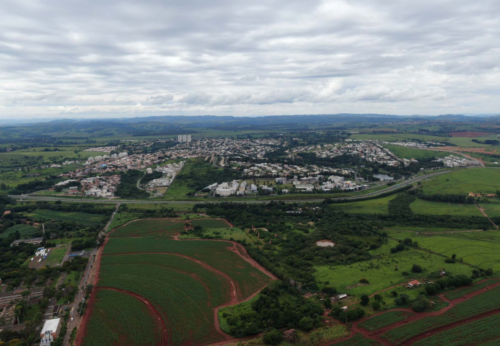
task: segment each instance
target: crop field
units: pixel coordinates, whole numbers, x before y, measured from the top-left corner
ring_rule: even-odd
[[[169,237],[174,232],[179,233],[179,225],[183,230],[184,222],[176,219],[145,219],[140,221],[131,223],[114,231],[104,249],[99,275],[98,288],[102,290],[115,289],[137,297],[154,309],[162,325],[154,330],[165,330],[161,344],[172,345],[191,345],[208,344],[224,340],[224,336],[216,330],[215,308],[228,303],[233,304],[250,296],[269,283],[271,279],[230,249],[231,243],[216,241],[176,241]],[[116,326],[121,330],[127,327],[127,315],[135,315],[131,309],[124,313],[124,325]],[[100,306],[97,302],[89,320],[102,318],[99,314],[94,312]],[[89,326],[85,333],[103,333]],[[217,222],[205,227],[218,224],[225,221],[208,220]],[[115,328],[111,325],[106,325],[107,330]],[[136,338],[146,338],[146,335],[137,335]],[[97,336],[88,336],[92,340],[96,340]],[[110,331],[111,336],[117,334]]]
[[[211,219],[199,219],[195,220],[192,220],[193,227],[194,226],[200,226],[204,228],[226,228],[231,227],[225,220]]]
[[[431,180],[422,182],[423,190],[425,194],[468,194],[469,192],[489,194],[494,194],[500,185],[500,169],[490,168],[479,168],[475,169],[460,170],[445,174],[439,175]]]
[[[378,214],[388,214],[388,202],[397,196],[395,195],[385,197],[376,199],[372,199],[364,201],[344,203],[339,203],[331,204],[330,208],[337,210],[339,209],[345,212],[352,213]]]
[[[418,243],[420,247],[450,257],[455,254],[457,259],[484,269],[492,268],[495,272],[500,271],[500,233],[496,231],[465,233],[444,234],[432,235],[423,235],[417,236],[413,233],[393,231],[387,231],[388,235],[394,238],[402,240],[402,239],[409,238]],[[452,271],[456,271],[456,264],[446,264],[446,268]],[[438,261],[444,266],[443,260]]]
[[[444,266],[444,258],[437,255],[414,249],[410,249],[393,254],[390,253],[390,248],[395,247],[398,243],[390,239],[388,243],[380,248],[369,252],[377,257],[371,260],[355,263],[350,265],[328,266],[315,266],[316,272],[313,274],[318,281],[323,282],[327,281],[334,283],[338,291],[357,296],[364,294],[371,294],[391,286],[409,281],[410,276],[403,276],[401,272],[405,271],[411,273],[411,278],[416,279],[426,277],[429,273],[437,271]],[[455,275],[460,274],[471,275],[472,268],[455,262],[449,270]],[[413,264],[420,264],[424,270],[422,273],[416,274],[410,272]],[[368,279],[369,285],[358,284],[362,278]],[[405,232],[399,232],[403,234],[412,234]]]
[[[470,286],[466,287],[446,293],[444,296],[447,299],[452,300],[460,298],[466,295],[480,290],[484,288],[492,285],[497,283],[500,279],[491,279],[493,280],[489,280],[477,283]]]
[[[394,145],[383,145],[393,153],[400,158],[412,159],[412,158],[417,160],[437,158],[449,156],[449,153],[443,152],[439,152],[421,149],[417,149],[413,148]]]
[[[342,346],[381,346],[381,344],[377,341],[366,338],[365,338],[362,334],[358,333],[351,338],[345,341],[339,343],[335,343],[335,345]]]
[[[0,238],[6,238],[10,236],[12,234],[16,232],[19,232],[22,239],[25,236],[29,236],[39,231],[36,227],[34,227],[27,225],[16,225],[9,228],[4,232],[0,234]]]
[[[76,222],[88,226],[96,225],[100,223],[105,215],[99,214],[94,214],[79,212],[67,212],[55,211],[44,209],[37,209],[32,213],[28,215],[37,220],[41,219],[50,220],[54,220],[66,222]]]
[[[123,344],[142,345],[158,345],[161,341],[161,334],[153,316],[149,313],[148,309],[144,303],[137,299],[124,293],[108,290],[99,290],[91,313],[91,317],[87,325],[87,331],[83,340],[83,346],[103,346]]]
[[[427,331],[472,317],[479,314],[498,309],[500,304],[500,286],[458,304],[442,315],[425,318],[407,324],[398,328],[391,330],[383,335],[384,338],[397,345],[411,338]]]
[[[448,346],[471,345],[483,345],[483,342],[488,342],[495,341],[498,346],[500,335],[500,328],[498,328],[500,321],[500,314],[495,314],[470,323],[459,326],[431,336],[431,337],[421,340],[413,344],[416,346],[439,346],[444,345]]]
[[[403,320],[413,315],[413,314],[408,312],[402,311],[388,311],[388,312],[375,316],[358,324],[360,326],[369,331],[373,331]]]
[[[61,247],[57,248],[51,248],[51,250],[45,262],[44,261],[44,265],[48,265],[52,267],[57,265],[61,263],[67,250],[67,247]]]
[[[479,202],[481,208],[483,208],[486,214],[491,218],[496,217],[500,217],[500,203],[483,203]]]
[[[255,237],[253,238],[243,230],[236,228],[211,228],[204,231],[203,234],[209,236],[227,240],[241,241],[245,240],[248,244],[249,243],[256,241],[259,239]],[[195,235],[189,234],[183,233],[185,234],[181,234],[180,239],[199,239],[199,237]]]
[[[477,208],[474,204],[456,204],[450,203],[429,201],[416,198],[417,199],[409,205],[414,214],[448,215],[471,216],[485,217]]]

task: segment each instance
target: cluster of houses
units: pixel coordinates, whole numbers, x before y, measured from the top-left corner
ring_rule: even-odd
[[[184,167],[185,161],[182,161],[178,163],[171,163],[164,166],[160,166],[156,167],[155,172],[160,172],[164,175],[160,178],[150,181],[147,185],[147,190],[153,190],[159,187],[166,187],[171,185],[176,176],[182,169]],[[146,173],[149,174],[153,174],[153,168],[147,168]]]
[[[433,161],[436,162],[442,162],[445,167],[464,167],[477,166],[481,166],[481,164],[479,161],[467,159],[466,158],[453,155],[451,155],[443,158],[439,158]]]
[[[425,149],[433,147],[443,146],[445,145],[444,143],[436,142],[391,142],[381,141],[380,143],[387,145],[391,145],[400,146],[418,149]]]
[[[220,184],[216,183],[209,185],[204,189],[209,190],[215,194],[221,197],[227,197],[232,195],[236,195],[241,196],[246,194],[248,195],[257,193],[258,189],[255,184],[249,184],[248,185],[246,181],[234,180],[231,182],[224,182]],[[272,187],[264,186],[266,189],[270,189],[270,193],[273,191]]]
[[[112,175],[110,176],[101,176],[85,178],[80,181],[82,187],[81,189],[83,193],[87,196],[92,197],[101,197],[110,198],[115,197],[115,193],[118,185],[120,184],[121,176],[119,175]]]
[[[348,139],[346,143],[303,146],[290,149],[286,151],[289,158],[293,158],[303,152],[315,153],[318,158],[332,158],[347,155],[358,156],[365,161],[381,164],[385,164],[394,167],[400,166],[403,162],[389,150],[376,142],[370,141],[358,141],[354,142]]]
[[[291,164],[273,163],[255,163],[240,161],[231,161],[231,166],[235,169],[241,170],[244,176],[251,177],[273,177],[277,176],[284,177],[296,175],[305,176],[318,175],[322,173],[328,173],[346,175],[351,175],[355,173],[352,169],[339,169],[314,165],[300,166]]]
[[[86,152],[101,152],[110,153],[117,150],[119,148],[116,146],[108,146],[104,147],[97,147],[89,148],[82,151]]]

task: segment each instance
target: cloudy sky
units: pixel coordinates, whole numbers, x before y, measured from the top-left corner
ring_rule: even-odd
[[[1,0],[0,12],[0,118],[85,117],[116,117],[177,114],[254,115],[357,113],[423,114],[468,113],[500,113],[500,0],[300,0],[209,0],[85,0]]]

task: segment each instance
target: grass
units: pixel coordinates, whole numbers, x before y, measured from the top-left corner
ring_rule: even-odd
[[[431,227],[420,227],[394,226],[396,227],[386,228],[387,231],[399,231],[397,230],[406,231],[412,231],[416,233],[424,232],[428,233],[433,232],[439,233],[440,232],[450,232],[448,233],[457,232],[462,232],[466,230],[464,229],[447,228]]]
[[[470,286],[449,292],[444,295],[446,299],[452,300],[460,298],[470,293],[471,293],[475,292],[499,282],[500,279],[492,279],[494,280],[489,280],[481,282],[479,282]]]
[[[233,314],[238,316],[242,314],[249,313],[253,313],[252,307],[252,303],[258,299],[260,295],[256,295],[256,296],[249,300],[242,303],[231,306],[226,307],[219,309],[218,313],[218,317],[221,329],[227,334],[231,334],[231,330],[227,321]]]
[[[445,345],[449,346],[472,345],[483,345],[483,342],[494,342],[493,345],[498,345],[500,336],[500,328],[498,328],[500,321],[500,314],[496,314],[491,316],[456,327],[431,336],[415,343],[412,345],[419,346],[438,346]]]
[[[161,333],[157,327],[157,323],[145,304],[139,300],[126,294],[119,292],[107,290],[98,290],[96,301],[87,325],[87,330],[83,342],[83,346],[103,346],[119,344],[144,345],[154,345],[161,344]]]
[[[240,241],[244,241],[249,244],[253,242],[257,239],[254,239],[244,231],[239,228],[211,228],[204,231],[202,235],[228,240]],[[191,234],[182,234],[179,239],[194,239],[199,238],[195,235]]]
[[[128,222],[133,220],[141,218],[141,214],[137,213],[123,212],[121,211],[116,214],[108,230],[110,231]]]
[[[207,219],[202,219],[192,220],[192,225],[195,226],[200,226],[204,228],[226,228],[231,227],[226,221],[222,220],[215,219],[211,219],[205,218]]]
[[[12,234],[19,231],[21,238],[29,237],[40,230],[38,228],[27,225],[15,225],[5,230],[4,232],[0,234],[0,238],[7,238]]]
[[[380,214],[388,214],[388,205],[389,201],[396,197],[396,195],[391,195],[386,197],[376,199],[372,199],[364,201],[334,204],[330,205],[331,208],[337,210],[339,209],[345,212],[352,213]]]
[[[80,282],[81,276],[80,272],[75,271],[71,271],[66,277],[64,283],[64,284],[73,286],[78,287]]]
[[[345,293],[359,297],[363,294],[371,294],[389,287],[395,285],[407,282],[411,279],[425,278],[429,273],[438,271],[444,264],[444,258],[440,256],[411,248],[407,250],[393,254],[390,253],[390,248],[395,247],[397,243],[390,239],[388,243],[380,248],[369,252],[376,257],[372,260],[355,263],[350,265],[328,266],[315,266],[316,272],[313,274],[318,282],[323,282],[327,281],[336,287],[339,292]],[[470,275],[472,269],[464,265],[458,263],[453,265],[453,274],[463,274]],[[420,264],[424,269],[423,273],[415,274],[411,273],[412,264]],[[369,285],[357,286],[361,278],[365,278],[369,281]],[[402,276],[403,271],[409,272],[411,276]]]
[[[380,314],[362,322],[358,325],[369,331],[373,331],[379,329],[397,322],[402,321],[413,315],[412,313],[401,311],[389,311],[385,313]]]
[[[445,255],[447,257],[451,257],[454,253],[457,259],[462,260],[466,263],[485,269],[490,268],[496,272],[500,271],[500,232],[495,231],[491,231],[468,233],[442,234],[434,235],[423,235],[417,236],[411,233],[405,232],[387,231],[388,235],[394,238],[399,239],[409,238],[418,243],[420,247]],[[446,268],[455,272],[458,263],[454,264],[446,264]],[[438,260],[443,267],[445,264],[443,260]]]
[[[64,258],[67,248],[65,247],[59,247],[57,248],[51,248],[51,250],[45,262],[44,263],[45,266],[49,266],[53,267],[56,266],[61,263]]]
[[[477,208],[474,204],[457,204],[442,202],[438,202],[423,200],[418,198],[409,205],[414,214],[448,215],[467,216],[476,216],[483,217],[483,215]]]
[[[394,145],[383,145],[393,153],[400,158],[413,159],[419,160],[426,159],[430,159],[448,156],[451,154],[443,152],[437,152],[426,150],[400,146]]]
[[[390,342],[396,345],[400,345],[409,339],[437,327],[443,326],[486,312],[497,309],[500,303],[500,288],[498,287],[459,304],[458,304],[442,315],[430,317],[414,321],[398,328],[389,331],[382,336]]]
[[[36,220],[54,220],[66,222],[74,222],[82,224],[87,226],[91,226],[99,224],[103,219],[104,215],[100,214],[94,214],[79,212],[68,212],[56,211],[44,209],[37,209],[32,213],[28,215]]]
[[[440,175],[430,180],[422,182],[423,192],[426,194],[467,194],[470,192],[488,194],[494,194],[500,185],[500,169],[488,168],[478,168],[474,169],[470,169],[460,170],[445,174]]]

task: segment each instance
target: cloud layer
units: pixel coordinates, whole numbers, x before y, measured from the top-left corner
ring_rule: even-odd
[[[284,0],[248,1],[196,0],[174,1],[89,0],[84,2],[71,0],[3,0],[0,12],[0,117],[127,116],[178,114],[262,115],[269,114],[300,114],[356,112],[403,114],[480,113],[500,113],[500,2],[493,0],[396,1],[392,0],[312,0],[308,1]]]

